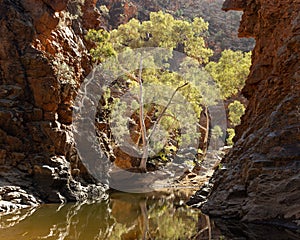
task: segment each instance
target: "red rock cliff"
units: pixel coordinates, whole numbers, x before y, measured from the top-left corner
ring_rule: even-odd
[[[224,4],[224,10],[243,10],[244,12],[239,32],[240,37],[253,37],[257,40],[253,54],[251,71],[243,91],[249,102],[242,124],[237,129],[236,143],[232,150],[223,161],[223,169],[217,170],[214,176],[214,185],[207,203],[202,207],[203,211],[212,215],[242,218],[247,221],[279,219],[299,220],[300,216],[300,63],[300,0],[282,0],[278,1],[264,0],[227,0]]]
[[[89,184],[94,182],[81,163],[77,155],[71,133],[72,113],[72,104],[78,88],[84,77],[89,73],[91,66],[83,36],[85,29],[98,27],[100,14],[95,10],[96,1],[92,0],[81,1],[57,0],[0,0],[0,158],[0,187],[10,185],[23,188],[45,201],[56,202],[67,200],[78,200],[88,196]]]

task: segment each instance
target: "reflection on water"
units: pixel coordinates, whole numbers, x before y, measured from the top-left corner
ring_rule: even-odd
[[[251,227],[252,233],[247,230],[239,229],[239,225],[225,224],[222,220],[210,221],[208,217],[202,214],[197,210],[186,207],[181,196],[177,197],[173,194],[169,195],[153,194],[133,194],[116,192],[111,194],[110,198],[106,202],[94,203],[87,203],[67,204],[63,206],[55,205],[45,205],[35,210],[31,209],[20,211],[12,216],[8,215],[0,217],[0,239],[10,240],[49,239],[89,240],[96,239],[102,240],[135,239],[168,239],[172,240],[179,239],[275,239],[299,239],[297,234],[289,235],[288,231],[275,232],[277,237],[281,236],[283,238],[260,238],[260,236],[264,237],[272,231],[267,228],[259,228],[262,235],[255,235],[255,227]],[[222,235],[219,229],[227,236]],[[279,234],[284,232],[284,236]]]
[[[14,215],[1,218],[1,224],[0,239],[12,240],[19,239],[82,239],[86,240],[93,239],[184,239],[190,239],[197,233],[197,229],[199,214],[197,210],[186,207],[183,201],[171,195],[161,197],[149,194],[112,193],[108,201],[104,202],[96,203],[67,204],[63,206],[55,205],[45,205],[39,208],[21,221],[19,221],[21,215],[29,213],[24,211]]]

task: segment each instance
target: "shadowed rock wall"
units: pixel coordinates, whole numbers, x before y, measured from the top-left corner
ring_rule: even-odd
[[[0,0],[0,159],[0,186],[14,185],[9,191],[13,191],[22,188],[47,202],[58,202],[66,200],[79,200],[89,197],[89,192],[93,189],[99,189],[99,195],[102,189],[90,184],[96,183],[88,173],[78,157],[71,132],[72,114],[72,105],[79,85],[92,68],[83,36],[87,28],[96,28],[100,25],[99,13],[95,10],[95,0],[77,1],[62,0],[58,1],[38,0]]]
[[[222,162],[223,168],[215,172],[213,179],[214,185],[207,201],[202,208],[205,213],[215,216],[237,217],[247,221],[278,219],[299,220],[300,216],[300,63],[300,0],[249,0],[239,1],[227,0],[224,4],[224,9],[245,10],[239,31],[239,37],[255,37],[256,45],[253,53],[251,71],[243,91],[249,102],[246,112],[242,120],[242,124],[237,129],[236,143],[232,150]]]

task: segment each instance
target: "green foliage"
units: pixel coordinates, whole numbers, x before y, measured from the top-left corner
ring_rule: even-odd
[[[174,15],[177,17],[181,17],[183,14],[183,10],[182,9],[178,9],[175,13]]]
[[[221,127],[218,125],[217,125],[213,127],[212,131],[211,135],[212,133],[212,138],[214,139],[218,139],[223,136],[223,132]]]
[[[177,20],[171,15],[161,11],[150,13],[150,20],[142,22],[142,23],[136,19],[132,19],[127,23],[121,25],[110,33],[102,29],[98,31],[90,30],[87,36],[87,38],[97,43],[97,46],[90,52],[95,59],[102,61],[110,56],[115,55],[115,52],[121,52],[127,48],[156,47],[160,47],[182,51],[191,57],[195,58],[200,63],[207,63],[209,58],[212,54],[212,51],[206,47],[203,37],[204,33],[208,30],[208,24],[201,18],[196,18],[191,22],[181,20]]]
[[[112,43],[109,42],[110,37],[110,33],[102,29],[98,31],[94,30],[90,30],[87,35],[86,38],[96,43],[96,47],[92,49],[91,50],[90,52],[92,56],[94,61],[98,61],[99,60],[101,62],[105,60],[105,59],[116,55],[116,52],[112,44]]]
[[[103,97],[105,101],[104,105],[103,103],[103,108],[106,110],[111,110],[111,105],[108,101],[109,98],[111,98],[111,91],[112,90],[108,89],[103,93]]]
[[[195,0],[155,0],[151,1],[151,5],[148,1],[138,0],[133,1],[138,5],[138,10],[141,18],[148,17],[148,13],[155,6],[179,18],[183,18],[187,20],[192,19],[196,16],[200,16],[209,23],[209,28],[207,36],[208,43],[210,47],[217,50],[215,53],[215,59],[219,58],[219,50],[231,49],[234,50],[250,51],[254,45],[254,39],[238,38],[237,30],[238,30],[242,13],[237,11],[233,11],[225,12],[220,10],[224,1],[225,0],[207,0],[203,1]]]
[[[165,150],[166,154],[168,154],[173,153],[177,151],[177,147],[173,146],[168,146],[164,148],[166,149]]]
[[[144,105],[144,118],[150,117],[155,121],[162,115],[159,123],[159,127],[155,130],[155,134],[151,134],[152,129],[146,129],[147,135],[151,137],[150,147],[153,152],[159,152],[162,147],[166,147],[160,143],[166,142],[166,132],[170,135],[179,129],[180,123],[184,123],[186,129],[195,129],[187,131],[181,133],[178,142],[182,143],[187,145],[200,137],[196,131],[195,125],[189,124],[190,121],[188,112],[189,108],[184,105],[183,99],[193,107],[192,111],[196,114],[196,118],[200,117],[201,109],[200,105],[205,100],[203,96],[207,93],[207,82],[211,79],[205,71],[200,72],[200,65],[208,62],[209,57],[212,55],[212,51],[206,47],[203,37],[208,28],[208,24],[204,22],[202,18],[196,18],[190,22],[182,20],[177,20],[169,14],[161,12],[151,13],[149,21],[141,22],[135,19],[130,20],[128,23],[120,25],[118,28],[110,32],[102,29],[98,31],[92,30],[88,31],[87,39],[95,42],[95,47],[91,51],[94,60],[102,62],[111,57],[115,57],[116,61],[123,62],[133,67],[129,69],[140,69],[139,60],[136,54],[132,54],[133,49],[137,48],[154,47],[160,47],[171,50],[163,56],[159,56],[163,62],[158,63],[152,58],[143,57],[143,66],[147,66],[142,71],[144,97],[144,103],[155,102],[153,98],[153,92],[147,92],[146,84],[151,84],[155,86],[159,89],[159,85],[163,86],[167,86],[167,90],[161,92],[155,90],[155,97],[158,99],[166,99],[166,96],[170,98],[170,104],[165,100],[162,105],[156,104],[156,117],[150,116],[151,107]],[[123,105],[119,102],[118,98],[115,97],[110,117],[119,123],[114,124],[114,129],[118,134],[120,139],[124,139],[128,133],[126,125],[128,120],[124,117],[131,107],[131,112],[137,111],[140,104],[137,100]],[[172,50],[181,51],[194,60],[183,61],[180,67],[182,75],[173,72],[157,69],[163,65],[168,67],[169,63],[168,61],[172,56]],[[125,74],[119,86],[120,91],[124,90],[124,82],[129,83],[130,92],[134,95],[139,96],[138,70],[130,72],[131,77]],[[205,104],[214,101],[215,97],[206,98]],[[191,83],[187,84],[186,78]],[[172,97],[172,93],[178,93]],[[170,95],[166,95],[167,91]],[[166,105],[168,109],[164,109]]]
[[[228,109],[229,107],[229,119],[234,126],[239,125],[241,122],[241,118],[242,116],[245,112],[245,108],[243,104],[238,101],[234,101],[233,103],[229,104]]]
[[[237,94],[243,87],[248,74],[251,61],[251,53],[236,52],[229,50],[224,51],[219,62],[208,62],[213,52],[206,47],[203,36],[207,33],[208,25],[202,18],[196,18],[191,21],[178,20],[169,14],[161,12],[151,13],[148,21],[141,22],[135,19],[121,25],[116,29],[109,32],[105,30],[90,30],[86,38],[95,42],[95,47],[91,51],[94,60],[102,62],[111,57],[130,66],[128,69],[138,69],[129,73],[124,69],[116,70],[124,74],[113,87],[118,88],[120,92],[130,89],[131,94],[139,97],[140,87],[138,78],[141,58],[143,55],[143,63],[141,75],[144,103],[155,103],[153,91],[148,93],[147,84],[157,86],[157,89],[167,86],[167,90],[160,92],[155,89],[155,99],[166,99],[165,95],[170,98],[170,106],[167,101],[155,104],[155,115],[151,113],[153,106],[143,105],[144,114],[142,119],[151,119],[152,125],[148,124],[145,130],[147,137],[151,136],[149,143],[149,152],[154,153],[160,153],[162,159],[167,160],[166,146],[171,134],[178,145],[183,144],[188,145],[200,137],[200,133],[196,131],[188,131],[175,134],[181,128],[180,123],[184,123],[186,129],[192,129],[196,126],[190,126],[189,114],[185,114],[186,109],[183,99],[191,105],[196,118],[200,118],[202,107],[206,107],[216,103],[220,96],[216,88],[211,85],[212,81],[211,76],[215,80],[217,85],[221,90],[221,95],[225,99]],[[120,141],[126,141],[131,137],[127,127],[130,116],[125,114],[129,112],[141,112],[139,100],[135,100],[124,104],[115,96],[110,117],[115,121],[114,129],[118,136]],[[180,51],[190,57],[182,60],[179,67],[180,74],[160,69],[162,65],[167,68],[172,57],[172,50]],[[161,62],[157,63],[155,57],[148,57],[143,52],[133,54],[133,48],[160,47],[170,50],[163,56],[158,56]],[[235,102],[230,107],[229,119],[235,125],[239,124],[240,118],[244,111],[244,107]],[[216,147],[223,134],[221,127],[215,126],[212,130],[212,139]],[[159,126],[153,131],[153,123],[159,119]],[[199,67],[207,64],[204,71]],[[141,141],[134,143],[140,148]],[[172,93],[176,93],[176,97],[171,97]],[[232,142],[232,135],[228,141]],[[141,128],[134,131],[141,131]]]
[[[158,154],[160,161],[169,161],[169,156],[170,156],[174,155],[177,151],[177,147],[172,145],[170,146],[163,146],[160,148],[161,150]]]
[[[228,138],[226,139],[227,145],[232,146],[233,144],[233,139],[235,135],[235,130],[231,128],[228,128],[227,130]]]
[[[249,73],[249,69],[251,64],[251,52],[243,53],[239,51],[226,50],[222,52],[222,55],[218,62],[211,62],[207,64],[206,69],[211,75],[218,85],[221,90],[223,98],[226,99],[232,96],[237,94],[243,88],[246,79]]]
[[[86,37],[96,43],[96,47],[90,51],[94,59],[102,61],[111,56],[116,56],[118,52],[130,49],[145,47],[163,47],[172,50],[180,50],[189,56],[195,59],[194,63],[188,62],[184,62],[181,67],[189,70],[184,74],[185,79],[192,81],[194,85],[189,85],[179,91],[193,106],[199,117],[202,108],[199,107],[203,94],[208,95],[205,89],[209,78],[205,71],[202,71],[202,76],[199,75],[199,63],[207,63],[209,58],[212,54],[211,50],[205,47],[205,43],[203,37],[208,28],[208,24],[204,22],[202,18],[196,18],[191,22],[181,20],[177,20],[169,14],[161,12],[151,12],[149,21],[140,22],[134,18],[127,23],[121,25],[110,33],[104,30],[95,31],[91,29]],[[170,86],[174,88],[181,86],[185,83],[184,79],[176,73],[165,71],[159,71],[148,67],[156,65],[152,63],[145,62],[144,64],[149,68],[143,70],[143,79],[145,83],[152,83]],[[199,94],[199,87],[204,91]],[[165,56],[166,60],[172,56]],[[217,97],[209,98],[213,100]],[[137,83],[132,82],[133,85]]]

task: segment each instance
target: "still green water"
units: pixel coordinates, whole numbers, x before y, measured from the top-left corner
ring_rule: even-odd
[[[18,214],[3,216],[0,221],[0,239],[6,240],[51,239],[81,240],[99,239],[103,240],[132,239],[190,239],[198,233],[200,227],[204,228],[208,226],[198,226],[200,217],[205,225],[206,217],[197,210],[187,207],[184,203],[183,196],[177,196],[173,194],[150,193],[146,194],[135,194],[115,192],[110,194],[108,200],[96,203],[67,204],[62,206],[53,204],[49,205],[44,205],[36,209],[28,210],[22,210]]]
[[[150,239],[163,240],[174,240],[178,239],[185,240],[189,239],[210,240],[238,239],[241,240],[251,239],[255,240],[264,239],[280,240],[289,239],[300,239],[300,232],[261,225],[245,225],[238,222],[227,222],[219,219],[213,220],[202,214],[199,210],[188,207],[184,203],[189,194],[180,192],[136,194],[113,192],[106,201],[90,203],[83,203],[60,205],[44,205],[38,208],[22,210],[12,215],[0,215],[0,240],[33,240],[37,239],[62,240],[120,240]]]

